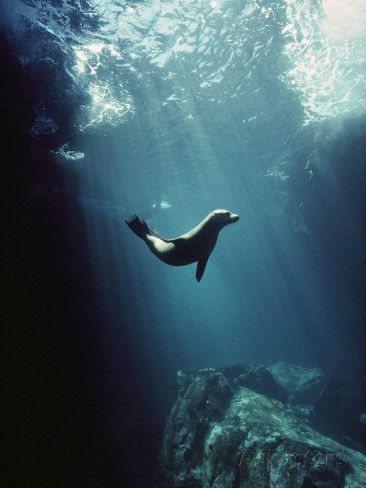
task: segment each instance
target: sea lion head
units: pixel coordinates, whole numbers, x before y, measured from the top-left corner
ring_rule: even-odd
[[[239,219],[239,215],[233,213],[225,209],[215,209],[217,210],[212,211],[210,215],[210,221],[216,224],[220,229],[229,224],[231,224],[238,221]]]

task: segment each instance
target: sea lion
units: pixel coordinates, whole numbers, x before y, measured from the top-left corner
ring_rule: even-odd
[[[170,265],[177,266],[182,266],[197,262],[196,275],[198,283],[203,276],[208,259],[216,244],[219,232],[227,225],[235,222],[239,220],[239,216],[224,209],[218,209],[209,213],[204,220],[191,230],[179,237],[174,239],[166,239],[162,237],[149,227],[146,222],[135,215],[125,222],[136,235],[143,239],[153,254],[162,261]]]

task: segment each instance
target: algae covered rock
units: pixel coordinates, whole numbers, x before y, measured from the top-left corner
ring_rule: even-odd
[[[288,413],[281,403],[271,400],[248,389],[242,387],[231,403],[224,421],[211,427],[206,439],[203,463],[202,487],[248,487],[268,488],[274,486],[286,488],[295,487],[333,487],[357,487],[366,486],[366,458],[361,454],[351,450],[318,433]]]
[[[174,406],[166,426],[162,456],[163,474],[162,486],[173,488],[245,488],[249,487],[262,488],[316,488],[366,488],[366,457],[320,434],[287,411],[282,403],[244,387],[233,388],[222,371],[204,370],[184,376],[178,400]]]
[[[195,488],[202,486],[202,457],[206,436],[210,426],[221,421],[226,413],[233,396],[232,388],[223,374],[212,369],[208,369],[186,375],[181,372],[178,373],[178,382],[180,386],[178,398],[169,417],[164,433],[162,459],[163,463],[163,470],[166,486],[176,487]]]
[[[284,387],[275,379],[270,370],[259,364],[258,365],[254,365],[244,368],[233,380],[235,385],[250,388],[252,390],[283,402],[286,402],[288,397],[288,393]]]
[[[290,364],[282,362],[278,362],[268,368],[274,378],[289,394],[292,403],[308,403],[313,404],[316,397],[324,386],[326,379],[325,375],[321,369],[317,368],[306,368],[302,366]]]

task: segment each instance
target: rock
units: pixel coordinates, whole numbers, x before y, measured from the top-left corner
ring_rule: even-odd
[[[235,391],[241,386],[249,388],[257,392],[286,403],[288,396],[288,392],[275,380],[270,371],[260,364],[248,366],[239,363],[231,366],[218,369],[211,368],[202,370],[198,370],[184,373],[180,370],[177,374],[178,387],[186,386],[197,374],[201,374],[204,372],[219,372],[223,374],[230,385],[233,391]]]
[[[245,365],[241,363],[236,363],[236,364],[225,367],[219,369],[229,381],[234,382],[240,375],[245,374],[246,374],[249,368]]]
[[[283,387],[273,376],[270,371],[261,365],[255,365],[249,367],[236,378],[235,377],[234,383],[239,386],[243,386],[252,389],[252,390],[278,400],[282,402],[286,402],[288,395],[287,391]]]
[[[165,429],[163,441],[163,452],[162,456],[164,477],[167,485],[173,487],[197,488],[201,486],[202,474],[202,455],[204,448],[205,437],[211,424],[222,420],[233,397],[233,392],[229,383],[223,374],[212,369],[207,369],[197,373],[190,373],[186,375],[182,372],[178,372],[178,382],[180,386],[178,399],[172,410]]]
[[[171,488],[268,488],[272,487],[287,488],[362,488],[366,488],[366,457],[320,434],[288,412],[282,403],[241,386],[233,389],[222,371],[202,370],[185,376],[177,401],[173,408],[165,430],[162,455],[163,477],[161,485]]]
[[[321,369],[317,368],[307,368],[282,362],[279,362],[268,368],[268,369],[274,378],[289,394],[289,402],[292,404],[313,404],[317,396],[324,386],[326,381],[325,375]]]
[[[296,416],[303,421],[307,423],[311,424],[311,417],[313,413],[314,407],[313,405],[309,404],[299,404],[287,403],[286,407],[288,412]]]

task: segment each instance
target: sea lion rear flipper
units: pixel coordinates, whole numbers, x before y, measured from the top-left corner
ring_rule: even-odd
[[[208,257],[201,259],[197,262],[196,274],[196,278],[198,282],[200,281],[204,273],[205,269],[209,256]]]
[[[153,229],[151,229],[145,221],[141,219],[136,215],[135,215],[130,218],[131,219],[125,220],[125,221],[129,228],[138,236],[143,239],[145,239],[147,235],[151,235],[157,237],[165,242],[171,242],[165,238],[161,236]]]
[[[149,233],[149,228],[145,221],[140,219],[136,214],[129,219],[125,221],[129,228],[138,236],[144,240],[145,236]]]

